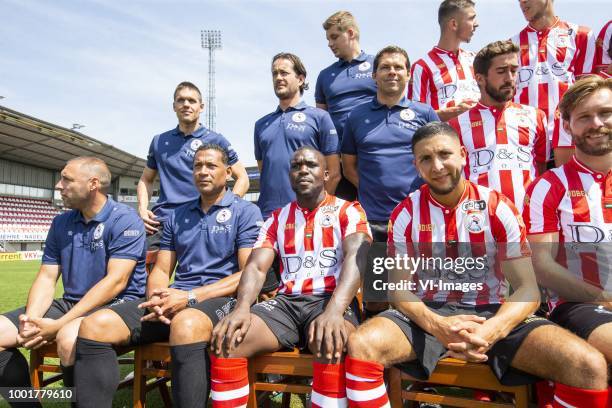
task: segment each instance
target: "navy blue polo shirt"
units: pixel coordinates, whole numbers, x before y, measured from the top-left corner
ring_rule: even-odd
[[[261,118],[255,123],[254,134],[254,147],[256,160],[263,162],[260,180],[260,193],[258,205],[266,219],[273,210],[282,207],[295,199],[295,194],[291,188],[289,178],[290,159],[293,153],[300,147],[306,145],[313,146],[326,156],[339,153],[339,144],[336,130],[328,112],[302,103],[283,111],[279,107],[273,112]]]
[[[177,265],[174,282],[171,286],[183,290],[188,290],[213,283],[238,271],[238,248],[252,248],[257,238],[262,219],[259,209],[253,204],[238,197],[230,191],[226,191],[220,203],[212,206],[206,214],[202,211],[199,198],[177,207],[169,216],[163,227],[160,249],[176,252]]]
[[[360,202],[365,211],[369,221],[387,222],[394,207],[410,193],[419,188],[423,181],[418,175],[413,163],[414,158],[411,143],[414,132],[426,123],[440,120],[434,110],[428,105],[404,98],[396,105],[391,108],[379,103],[375,96],[370,102],[362,104],[351,111],[347,120],[341,149],[343,154],[356,155],[359,179],[358,194]]]
[[[367,54],[362,51],[356,58],[349,62],[341,59],[321,71],[317,79],[315,90],[315,102],[326,105],[338,133],[340,141],[342,140],[344,124],[349,113],[356,106],[370,100],[370,98],[376,95],[377,88],[375,82],[372,78],[374,56]]]
[[[146,244],[144,224],[134,209],[124,204],[116,202],[108,197],[104,207],[87,223],[79,210],[72,210],[59,215],[54,218],[46,240],[42,263],[48,265],[59,265],[64,289],[64,299],[78,302],[90,289],[107,275],[107,264],[110,259],[130,259],[138,261],[126,288],[117,298],[132,299],[144,296],[146,280],[145,260],[146,256]]]
[[[237,154],[225,137],[206,128],[200,124],[199,128],[191,135],[185,135],[178,127],[154,137],[150,146],[146,166],[157,171],[160,179],[160,196],[153,209],[158,221],[164,221],[173,208],[184,203],[199,198],[199,193],[194,184],[192,172],[195,152],[201,145],[207,143],[218,144],[227,151],[230,166],[234,164],[239,160]]]

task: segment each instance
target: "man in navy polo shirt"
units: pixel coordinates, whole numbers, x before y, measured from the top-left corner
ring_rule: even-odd
[[[106,195],[111,182],[111,175],[104,161],[93,157],[79,157],[68,162],[61,173],[61,177],[56,186],[60,193],[65,206],[72,209],[55,217],[47,237],[40,270],[30,290],[26,307],[20,308],[0,316],[0,387],[30,387],[27,361],[16,347],[22,346],[33,350],[49,342],[55,341],[64,373],[64,385],[73,387],[74,346],[79,326],[84,316],[100,306],[137,298],[143,296],[146,277],[145,266],[145,235],[143,223],[136,212],[128,206],[114,201]],[[54,299],[57,280],[61,275],[64,292],[62,298]]]
[[[226,149],[218,145],[204,144],[196,151],[192,170],[194,183],[201,196],[176,208],[165,222],[157,261],[147,280],[146,297],[99,311],[85,319],[78,333],[76,364],[77,403],[81,407],[110,407],[119,381],[117,361],[113,345],[136,345],[169,340],[172,359],[172,390],[174,403],[180,407],[206,406],[208,395],[208,356],[206,349],[214,325],[232,310],[235,301],[232,297],[237,287],[241,273],[257,237],[262,218],[257,207],[226,190],[227,179],[231,173]],[[176,266],[174,283],[169,285],[171,275]]]
[[[341,142],[346,119],[351,109],[360,104],[370,100],[376,93],[376,85],[372,77],[373,56],[362,51],[359,42],[360,33],[359,28],[352,14],[347,11],[338,11],[327,18],[323,24],[329,47],[338,61],[321,71],[317,79],[315,90],[315,96],[316,106],[329,112]],[[343,176],[336,189],[336,195],[341,198],[352,201],[356,200],[357,194],[356,188]]]
[[[406,51],[396,46],[387,46],[377,53],[373,63],[373,76],[377,85],[377,94],[370,102],[359,105],[350,112],[345,126],[341,150],[344,174],[358,189],[359,200],[366,213],[372,232],[373,242],[387,242],[387,225],[391,213],[400,201],[411,192],[419,188],[422,182],[414,166],[411,145],[412,136],[417,129],[429,122],[439,120],[433,108],[419,102],[408,100],[405,95],[406,85],[409,78],[410,63]],[[368,306],[368,311],[375,311],[375,307]]]
[[[149,237],[147,241],[149,248],[158,247],[161,234],[162,224],[173,209],[182,204],[199,198],[199,194],[192,181],[192,165],[195,152],[203,143],[215,143],[226,149],[232,176],[235,180],[233,192],[241,197],[248,191],[249,185],[248,176],[244,167],[227,139],[220,134],[206,128],[199,123],[199,117],[204,108],[200,90],[191,82],[182,82],[175,88],[173,107],[179,122],[177,127],[154,137],[150,146],[146,165],[137,187],[138,211],[144,222]],[[158,174],[160,181],[159,199],[152,209],[148,209],[154,181]]]
[[[307,145],[315,147],[325,156],[329,173],[329,178],[325,185],[326,191],[333,195],[340,177],[339,162],[339,146],[337,133],[329,114],[321,109],[306,105],[300,98],[308,87],[306,81],[306,70],[298,56],[288,53],[279,53],[272,58],[272,76],[274,91],[279,100],[279,105],[275,111],[263,117],[256,122],[254,132],[255,155],[261,175],[258,205],[266,219],[276,209],[282,207],[295,199],[295,194],[291,188],[288,175],[291,156],[300,146]]]

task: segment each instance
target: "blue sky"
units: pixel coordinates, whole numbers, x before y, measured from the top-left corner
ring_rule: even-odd
[[[0,92],[2,105],[68,128],[75,122],[86,125],[81,132],[144,158],[153,135],[176,126],[176,118],[171,108],[173,88],[181,81],[190,80],[205,90],[207,83],[207,53],[200,48],[200,29],[219,29],[223,31],[223,49],[217,53],[217,130],[229,139],[246,165],[254,165],[252,134],[254,121],[276,108],[277,101],[272,90],[269,66],[271,57],[277,52],[288,51],[300,55],[306,66],[311,87],[304,97],[307,103],[314,104],[314,85],[318,71],[335,61],[327,46],[321,23],[330,14],[340,9],[351,10],[360,24],[362,49],[373,54],[385,45],[396,44],[405,48],[414,62],[438,41],[437,0],[387,1],[190,1],[148,0],[136,1],[0,0]],[[516,0],[479,0],[476,8],[480,25],[467,49],[477,50],[487,43],[514,35],[526,25]],[[597,32],[612,15],[612,9],[608,0],[555,0],[556,13],[563,19],[591,27]]]

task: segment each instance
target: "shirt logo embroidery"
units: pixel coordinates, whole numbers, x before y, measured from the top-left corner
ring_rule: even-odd
[[[368,61],[365,61],[358,66],[359,71],[366,71],[370,69],[371,65]]]
[[[468,231],[472,233],[479,233],[483,232],[484,216],[482,213],[471,213],[466,217],[465,222],[465,226]]]
[[[190,145],[191,150],[195,152],[202,144],[202,141],[198,139],[195,139],[194,141],[193,139]]]
[[[415,112],[410,109],[406,108],[400,112],[400,117],[402,120],[407,122],[415,118],[416,116]]]
[[[99,240],[102,236],[104,229],[104,224],[102,223],[100,223],[96,228],[94,231],[93,235],[93,239],[95,240]]]
[[[299,123],[303,122],[306,120],[306,116],[304,113],[300,112],[297,112],[292,115],[292,121]]]
[[[219,223],[223,223],[229,220],[230,219],[232,214],[230,210],[226,208],[225,208],[223,209],[222,209],[217,213],[216,220]]]

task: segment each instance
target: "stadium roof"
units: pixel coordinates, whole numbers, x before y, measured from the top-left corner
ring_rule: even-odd
[[[13,161],[58,171],[62,169],[66,161],[77,156],[96,156],[105,161],[114,177],[123,176],[129,176],[139,178],[146,163],[145,160],[76,131],[64,128],[10,109],[0,105],[0,158]]]

